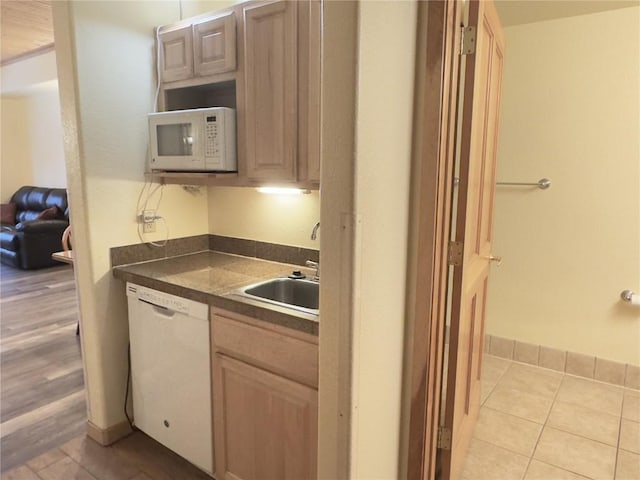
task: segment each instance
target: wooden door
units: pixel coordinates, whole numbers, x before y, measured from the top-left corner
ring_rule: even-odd
[[[315,479],[317,467],[317,413],[318,391],[312,388],[235,359],[216,353],[214,361],[214,383],[213,387],[214,409],[216,477],[220,480],[242,480],[263,479],[296,480]]]
[[[236,25],[234,11],[223,16],[193,24],[194,60],[194,70],[196,75],[204,76],[236,70]]]
[[[464,91],[461,118],[460,175],[455,245],[451,249],[454,265],[446,404],[444,425],[451,437],[451,448],[442,451],[442,466],[445,479],[458,479],[480,407],[480,380],[484,339],[485,315],[492,240],[492,226],[501,87],[504,55],[504,37],[494,4],[489,0],[470,0],[468,25],[476,28],[475,53],[465,55]]]
[[[292,1],[279,1],[244,8],[244,86],[246,151],[247,176],[253,180],[296,181],[297,140],[298,136],[297,119],[298,74],[297,45],[297,3]]]
[[[161,69],[161,82],[168,82],[187,79],[193,77],[193,41],[191,24],[178,29],[162,32],[158,35],[158,48],[160,49]]]

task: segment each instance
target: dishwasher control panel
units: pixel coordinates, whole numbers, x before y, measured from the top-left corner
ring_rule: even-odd
[[[148,303],[157,307],[191,316],[196,318],[207,319],[208,309],[206,305],[201,303],[162,292],[160,292],[144,287],[127,282],[127,296],[136,298],[141,301]]]

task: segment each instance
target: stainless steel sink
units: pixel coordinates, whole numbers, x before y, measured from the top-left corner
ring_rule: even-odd
[[[236,293],[242,296],[260,301],[294,309],[315,315],[319,314],[319,283],[314,281],[303,279],[277,278],[248,286],[239,290]]]

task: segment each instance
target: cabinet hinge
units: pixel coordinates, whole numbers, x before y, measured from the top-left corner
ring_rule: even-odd
[[[463,259],[463,242],[458,242],[452,241],[449,243],[448,258],[448,264],[454,266],[461,266]]]
[[[476,50],[476,27],[468,26],[470,27],[462,27],[461,55],[468,55],[475,54]]]
[[[438,427],[437,442],[437,448],[443,450],[451,450],[452,433],[450,429],[445,427],[440,426]]]

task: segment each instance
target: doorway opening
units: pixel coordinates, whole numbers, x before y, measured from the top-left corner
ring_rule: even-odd
[[[505,26],[506,48],[496,180],[495,213],[493,217],[494,252],[503,259],[501,267],[492,266],[486,303],[487,312],[480,380],[480,409],[459,475],[442,478],[504,479],[569,478],[640,478],[640,451],[637,434],[640,428],[639,357],[640,333],[638,308],[620,299],[620,292],[640,285],[640,239],[638,235],[640,159],[637,143],[638,118],[638,43],[640,11],[638,5],[613,2],[596,11],[594,2],[573,2],[572,10],[553,11],[541,2],[536,8],[497,1],[497,10]],[[609,39],[605,44],[595,43],[592,31]],[[540,179],[551,179],[550,188],[539,188]],[[443,411],[452,401],[442,398]]]

